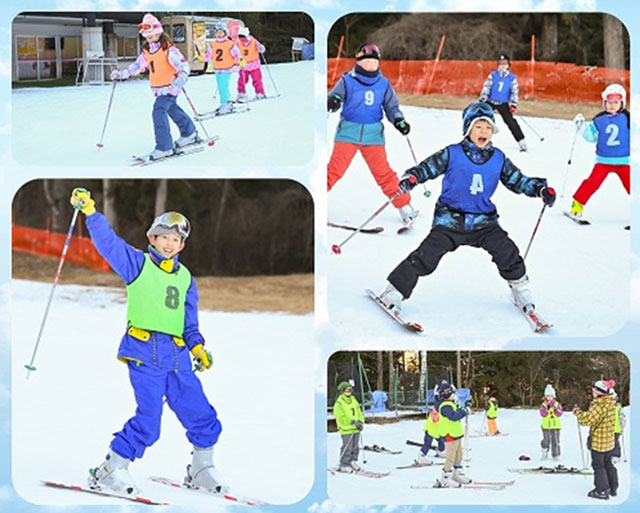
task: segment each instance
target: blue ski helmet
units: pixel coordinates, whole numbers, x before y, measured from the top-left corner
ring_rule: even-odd
[[[438,398],[442,400],[446,400],[455,390],[455,388],[447,382],[445,381],[444,381],[438,386],[437,391]]]
[[[475,121],[482,119],[487,121],[491,126],[495,135],[499,130],[495,122],[494,111],[492,106],[486,102],[477,102],[469,105],[462,111],[463,125],[463,136],[466,137],[469,133]]]

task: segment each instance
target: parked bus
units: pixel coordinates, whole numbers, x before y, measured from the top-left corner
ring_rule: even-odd
[[[201,74],[206,71],[207,63],[199,59],[198,56],[205,56],[208,44],[215,39],[215,26],[221,22],[226,23],[231,38],[236,39],[239,28],[244,26],[242,20],[226,17],[209,17],[186,15],[165,16],[161,19],[165,32],[170,35],[174,43],[189,62],[192,73]]]

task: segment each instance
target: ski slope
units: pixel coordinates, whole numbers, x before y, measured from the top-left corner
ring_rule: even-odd
[[[35,364],[37,369],[27,380],[24,365],[30,361],[50,285],[42,283],[14,280],[12,286],[12,474],[14,487],[23,498],[32,503],[54,505],[103,504],[125,504],[122,500],[40,486],[41,479],[84,485],[90,468],[102,463],[112,437],[134,413],[135,405],[126,367],[116,359],[117,349],[125,325],[126,309],[123,292],[113,289],[66,285],[58,286]],[[215,448],[214,462],[234,493],[273,503],[292,503],[307,495],[313,481],[313,348],[313,315],[298,316],[275,313],[224,313],[201,310],[199,318],[201,330],[213,355],[213,368],[199,375],[209,400],[217,410],[224,429]],[[189,491],[177,490],[147,481],[152,474],[183,481],[187,464],[191,462],[190,445],[176,416],[166,407],[163,415],[161,437],[141,458],[130,465],[131,474],[144,495],[174,504],[204,507],[206,501],[219,506],[227,501]],[[296,407],[282,407],[283,398]]]
[[[508,285],[499,275],[488,253],[475,248],[463,247],[444,256],[434,274],[420,279],[410,299],[404,302],[402,314],[405,320],[419,322],[425,329],[423,336],[444,336],[462,339],[473,345],[476,340],[514,339],[530,336],[605,336],[618,330],[626,320],[628,311],[630,232],[622,228],[629,223],[630,201],[616,175],[610,175],[585,208],[585,216],[592,222],[592,226],[579,226],[561,214],[570,208],[571,196],[593,167],[594,147],[579,137],[576,142],[564,196],[559,197],[554,207],[546,209],[526,262],[534,301],[541,316],[555,325],[549,335],[535,335],[511,303]],[[423,186],[419,185],[412,193],[412,205],[421,212],[411,232],[397,236],[401,218],[391,205],[369,224],[384,227],[384,232],[376,235],[358,234],[342,247],[342,255],[330,255],[328,267],[329,318],[333,329],[346,339],[388,335],[402,338],[400,344],[418,336],[402,329],[366,296],[364,290],[370,288],[379,293],[385,289],[387,276],[427,235],[431,227],[433,209],[440,191],[442,178],[425,183],[432,195],[425,199]],[[540,118],[526,119],[545,138],[542,142],[521,122],[529,147],[526,153],[519,152],[515,141],[501,119],[496,120],[501,131],[492,140],[526,175],[546,177],[560,196],[575,131],[571,121]],[[358,226],[377,210],[386,200],[375,183],[359,153],[342,180],[336,184],[328,196],[328,213],[330,221]],[[419,162],[443,147],[461,140],[461,115],[459,111],[401,107],[412,128],[409,138]],[[542,207],[542,200],[514,194],[500,184],[493,198],[500,215],[500,223],[524,254]],[[388,160],[399,175],[414,164],[407,140],[385,121]],[[352,232],[328,227],[328,246],[343,242]],[[331,115],[329,134],[333,135],[339,116]]]
[[[155,147],[151,114],[154,100],[148,80],[131,80],[117,83],[101,151],[96,146],[100,139],[112,85],[94,86],[20,89],[12,91],[12,137],[14,158],[22,165],[82,165],[87,166],[128,165],[132,155],[149,154]],[[198,165],[265,166],[301,165],[309,161],[313,153],[313,61],[269,65],[273,82],[266,67],[262,67],[266,95],[272,96],[279,92],[279,97],[249,103],[250,111],[202,121],[208,134],[220,137],[213,148],[191,155],[155,164],[160,168],[173,165],[186,166]],[[214,75],[191,76],[186,85],[186,90],[198,113],[210,112],[220,105]],[[182,93],[177,102],[192,118],[194,112]],[[230,84],[232,99],[236,97],[237,74],[233,74]],[[170,121],[173,138],[180,137],[177,127]],[[252,86],[247,85],[247,97],[255,96]],[[205,136],[200,123],[195,122],[199,133]]]
[[[404,420],[390,424],[366,424],[362,433],[364,445],[380,445],[392,450],[402,450],[402,454],[392,455],[361,451],[358,462],[364,469],[382,472],[392,471],[389,476],[377,479],[339,473],[335,475],[328,473],[328,493],[332,502],[350,504],[481,504],[489,505],[510,504],[545,504],[555,506],[567,504],[596,504],[600,502],[585,496],[593,487],[593,475],[538,475],[509,472],[508,468],[530,468],[562,464],[568,467],[583,468],[575,417],[569,412],[562,416],[561,445],[561,457],[557,462],[550,458],[542,462],[539,443],[541,439],[540,418],[537,410],[512,410],[501,408],[497,428],[509,436],[469,438],[471,461],[465,471],[468,477],[477,481],[517,481],[503,490],[411,489],[412,485],[431,486],[442,471],[441,465],[419,468],[398,470],[394,467],[411,464],[421,448],[405,445],[407,439],[422,443],[424,420]],[[607,505],[621,504],[628,497],[630,489],[630,469],[628,461],[617,464],[620,482],[619,495],[607,501]],[[341,441],[339,433],[328,433],[328,466],[335,466],[340,453]],[[474,413],[470,418],[469,433],[476,436],[482,428],[483,413]],[[531,461],[518,461],[519,455],[529,455]],[[626,428],[625,451],[628,447],[629,423]],[[582,437],[585,443],[588,431],[585,426]],[[625,415],[630,419],[629,408],[625,408]],[[585,448],[585,458],[589,457]],[[437,457],[438,462],[445,461]],[[588,459],[586,465],[591,468]]]

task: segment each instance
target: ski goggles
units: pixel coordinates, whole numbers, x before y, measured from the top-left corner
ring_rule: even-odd
[[[622,94],[616,93],[609,93],[611,94],[607,94],[605,98],[606,101],[622,101],[623,99]]]
[[[191,226],[190,228],[190,223],[185,216],[177,212],[167,212],[155,218],[151,226],[147,232],[148,236],[165,234],[167,233],[176,232],[183,240],[189,237]]]
[[[142,33],[147,32],[154,29],[161,29],[163,25],[157,24],[152,24],[142,23],[137,26],[139,32]]]
[[[360,47],[355,54],[360,56],[356,58],[358,59],[369,58],[373,57],[374,58],[381,59],[381,54],[380,50],[378,46],[374,44],[365,44]]]
[[[485,102],[478,102],[468,106],[463,113],[463,117],[466,118],[470,116],[478,117],[483,116],[489,117],[493,119],[494,115],[494,111],[492,106]],[[478,114],[481,116],[476,116]]]

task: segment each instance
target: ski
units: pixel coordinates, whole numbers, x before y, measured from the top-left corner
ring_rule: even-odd
[[[444,465],[444,462],[438,462],[430,461],[427,463],[415,463],[415,462],[409,465],[397,466],[396,469],[404,469],[419,468],[433,466],[440,466]]]
[[[163,477],[156,476],[152,476],[148,478],[151,482],[168,486],[197,492],[240,504],[243,504],[251,506],[258,505],[268,505],[268,502],[261,501],[244,497],[234,495],[227,493],[216,493],[203,489],[186,485],[182,482]]]
[[[159,505],[166,506],[170,505],[170,503],[157,501],[146,497],[121,494],[103,489],[95,488],[91,488],[87,486],[69,484],[43,480],[42,483],[47,486],[55,487],[101,495],[109,497],[119,498],[135,502],[151,505]]]
[[[447,489],[456,490],[460,489],[483,490],[500,491],[505,489],[508,486],[504,485],[485,485],[475,484],[471,483],[471,484],[454,487],[444,487],[437,484],[431,485],[411,485],[411,489]]]
[[[369,289],[364,290],[372,300],[400,325],[409,331],[413,333],[421,333],[424,331],[423,327],[419,324],[415,322],[408,321],[404,321],[398,314],[393,312],[387,308],[381,300],[379,296]]]
[[[504,486],[510,486],[514,485],[516,481],[515,480],[505,481],[477,481],[473,480],[471,484],[482,485]]]
[[[366,445],[363,448],[363,450],[368,451],[379,453],[395,455],[400,454],[403,452],[401,451],[395,451],[388,449],[385,447],[374,444],[374,445],[370,446]]]
[[[239,106],[243,104],[234,104],[232,110],[228,112],[224,113],[220,113],[218,109],[209,112],[194,114],[194,121],[202,121],[211,119],[219,117],[227,116],[232,114],[249,112],[251,109],[247,106]]]
[[[483,434],[474,434],[466,435],[470,438],[487,438],[502,437],[507,436],[510,434],[508,433],[502,433],[498,432],[497,434],[491,435],[487,433]]]
[[[331,222],[327,222],[328,226],[334,228],[338,228],[346,230],[354,231],[358,231],[361,233],[374,234],[381,233],[384,229],[383,227],[379,226],[371,228],[363,228],[359,230],[357,227],[349,225],[341,224]]]
[[[380,472],[370,471],[362,469],[356,471],[350,472],[344,472],[339,470],[335,467],[331,467],[327,470],[333,475],[339,474],[353,475],[370,478],[382,478],[390,475],[390,472]]]
[[[525,312],[517,306],[515,302],[512,301],[512,303],[520,313],[524,316],[532,330],[537,333],[542,333],[553,327],[553,324],[545,321],[534,309],[529,312]]]
[[[587,475],[592,475],[593,471],[589,469],[579,469],[575,467],[565,467],[562,465],[558,465],[555,467],[547,467],[543,466],[532,468],[509,468],[508,471],[518,473],[527,474],[564,474]]]
[[[240,101],[236,99],[237,100],[233,100],[233,103],[236,104],[252,103],[252,102],[264,100],[269,99],[274,99],[280,97],[280,93],[276,95],[268,95],[264,97],[260,98],[254,97]]]
[[[591,225],[590,221],[586,220],[587,219],[580,218],[573,216],[570,212],[564,211],[563,214],[579,225]]]
[[[134,154],[132,157],[131,167],[140,167],[161,162],[175,158],[184,156],[199,152],[204,150],[206,146],[213,146],[220,136],[213,136],[213,137],[176,149],[173,154],[156,159],[150,159],[149,154],[140,156]]]

